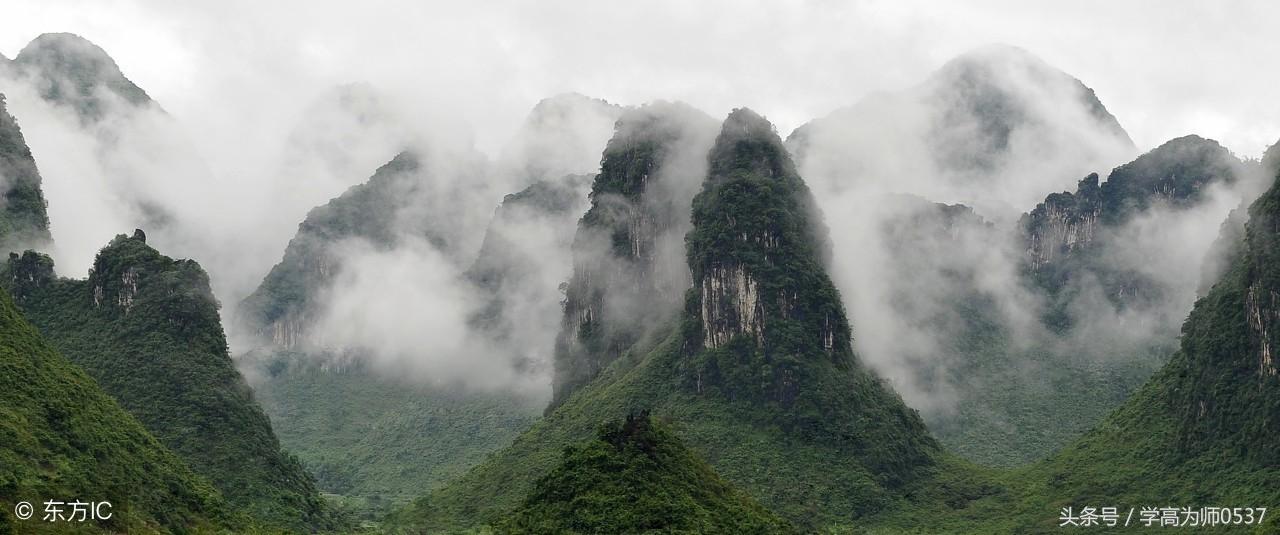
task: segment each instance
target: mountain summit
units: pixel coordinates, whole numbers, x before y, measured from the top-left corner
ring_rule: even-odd
[[[144,91],[125,76],[117,64],[102,48],[82,37],[69,33],[46,33],[37,37],[21,50],[11,63],[17,71],[32,78],[41,96],[51,102],[69,105],[78,111],[84,121],[99,120],[113,104],[108,98],[134,106],[144,106],[153,102]]]
[[[877,481],[893,486],[911,478],[913,471],[926,464],[938,446],[927,436],[920,418],[858,361],[852,349],[850,327],[838,294],[823,267],[828,235],[806,184],[800,178],[770,122],[748,109],[737,109],[727,117],[710,155],[710,171],[701,193],[693,201],[693,229],[687,237],[688,259],[694,280],[686,311],[684,347],[690,353],[681,367],[687,370],[683,379],[697,394],[717,394],[732,400],[751,400],[791,432],[851,449]]]
[[[899,92],[871,94],[857,103],[800,126],[787,138],[787,146],[796,159],[800,172],[809,180],[833,188],[862,185],[913,183],[918,189],[898,191],[938,200],[953,199],[971,203],[997,203],[1004,210],[1030,205],[1043,195],[1046,184],[1056,188],[1097,169],[1104,169],[1131,158],[1136,149],[1126,132],[1087,85],[1020,48],[993,44],[961,55],[945,64],[920,84]],[[992,188],[1000,191],[997,200],[991,197]]]
[[[573,245],[573,272],[566,289],[563,326],[556,344],[554,389],[551,410],[600,373],[642,337],[678,309],[682,293],[689,283],[688,273],[680,264],[680,239],[688,228],[689,201],[706,171],[703,157],[714,135],[715,123],[709,116],[684,104],[658,103],[627,111],[618,121],[615,134],[606,147],[590,193],[591,205],[580,221]]]
[[[600,423],[647,407],[656,418],[668,420],[681,439],[729,482],[806,531],[844,522],[889,504],[932,468],[940,451],[918,416],[860,362],[850,347],[850,329],[838,296],[823,268],[826,235],[811,196],[769,122],[745,108],[728,116],[708,152],[701,190],[690,202],[693,226],[685,236],[686,260],[692,274],[683,311],[673,309],[653,325],[649,333],[612,345],[580,347],[583,360],[556,360],[557,374],[588,359],[596,365],[570,390],[560,389],[558,401],[540,422],[465,476],[416,502],[392,520],[409,528],[446,531],[499,523],[551,469],[558,451],[593,435]],[[627,229],[645,228],[622,219],[608,242],[623,258],[644,258],[646,240],[631,241]],[[657,184],[645,170],[669,160],[624,158],[640,181],[614,183],[617,190]],[[644,278],[613,275],[588,279],[605,295],[634,289]],[[595,192],[620,179],[608,172],[610,153],[606,152],[606,171],[596,178]],[[587,332],[582,326],[567,322],[564,333]],[[626,135],[629,127],[623,119],[614,138]],[[566,306],[567,318],[598,316],[578,315]],[[586,251],[575,247],[575,265]]]
[[[53,263],[48,257],[31,251],[11,257],[0,273],[21,309],[62,354],[81,367],[165,446],[173,451],[197,474],[206,477],[231,505],[267,527],[304,531],[334,528],[339,523],[298,461],[282,450],[269,421],[231,359],[207,274],[195,261],[170,259],[146,244],[145,234],[137,230],[131,238],[120,234],[98,253],[87,280],[58,279],[53,276]]]

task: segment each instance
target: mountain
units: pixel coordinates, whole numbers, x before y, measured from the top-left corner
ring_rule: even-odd
[[[215,272],[225,272],[222,265],[232,262],[216,252],[222,250],[209,244],[221,239],[207,232],[224,212],[211,208],[217,202],[191,203],[191,199],[213,197],[224,184],[217,180],[182,124],[122,73],[119,65],[101,48],[78,35],[44,34],[30,42],[15,58],[0,81],[8,93],[11,112],[24,124],[27,143],[40,163],[40,172],[47,184],[58,184],[48,192],[55,195],[49,216],[55,221],[93,213],[97,224],[74,230],[55,224],[60,265],[65,271],[86,272],[100,246],[112,237],[112,228],[147,228],[153,243],[176,255],[198,257]]]
[[[19,52],[9,66],[35,84],[42,98],[48,101],[69,106],[76,110],[83,122],[92,122],[103,118],[108,110],[121,105],[140,107],[152,105],[153,101],[146,93],[124,75],[117,64],[103,49],[80,36],[68,33],[46,33],[37,37]]]
[[[1108,227],[1117,227],[1157,205],[1175,209],[1186,209],[1204,201],[1209,188],[1214,185],[1232,186],[1241,180],[1244,164],[1215,141],[1192,135],[1171,140],[1131,162],[1114,169],[1101,185],[1096,172],[1081,180],[1076,191],[1051,194],[1021,219],[1020,226],[1025,234],[1028,262],[1042,277],[1049,276],[1045,283],[1052,288],[1062,284],[1048,272],[1065,270],[1059,266],[1076,252],[1094,245]],[[1132,293],[1123,288],[1115,288],[1117,294]]]
[[[598,169],[600,152],[604,142],[611,136],[614,124],[625,111],[623,107],[576,93],[564,93],[540,100],[525,118],[512,138],[503,148],[497,164],[506,173],[513,174],[526,183],[539,180],[554,180],[565,175],[593,173]]]
[[[272,268],[257,288],[239,304],[235,317],[242,332],[256,337],[255,343],[292,350],[305,348],[312,325],[324,304],[321,297],[341,272],[348,257],[343,247],[357,242],[381,251],[392,250],[410,240],[421,240],[450,259],[470,257],[478,247],[483,220],[468,212],[467,197],[483,185],[479,179],[483,170],[477,161],[419,152],[404,151],[380,168],[363,184],[353,186],[341,195],[310,211],[286,249],[282,260]],[[441,179],[445,167],[454,174],[443,178],[460,183],[459,190],[442,191],[436,181]]]
[[[258,287],[240,303],[235,317],[244,329],[276,347],[294,350],[306,339],[320,293],[333,279],[340,258],[329,250],[338,241],[352,237],[358,237],[386,246],[395,240],[395,208],[404,202],[405,191],[414,189],[414,175],[420,168],[418,156],[403,151],[382,167],[364,184],[353,186],[340,196],[312,210],[298,228],[298,232],[286,248],[283,259],[271,269]]]
[[[351,83],[328,89],[302,108],[285,135],[279,159],[266,193],[273,202],[272,232],[280,235],[263,244],[263,255],[272,260],[309,210],[336,197],[353,185],[368,179],[370,172],[407,149],[414,143],[417,133],[408,124],[395,100],[369,83]]]
[[[110,501],[110,520],[82,525],[83,532],[182,532],[244,529],[243,519],[234,514],[217,491],[166,448],[80,368],[67,360],[22,317],[7,292],[0,292],[0,414],[0,533],[58,532],[67,525],[42,522],[44,500]],[[16,504],[22,500],[35,505],[33,519],[14,518]]]
[[[478,254],[464,276],[483,294],[484,304],[470,319],[470,324],[503,350],[511,353],[519,366],[532,373],[548,368],[560,320],[561,284],[571,271],[571,249],[576,222],[587,200],[585,192],[594,177],[585,175],[568,175],[557,179],[538,180],[520,192],[505,196],[490,222]]]
[[[769,123],[748,110],[736,110],[724,123],[712,147],[701,192],[692,201],[693,227],[686,237],[688,265],[693,275],[683,311],[675,311],[652,333],[620,353],[521,436],[462,477],[392,516],[392,526],[409,531],[447,532],[500,523],[556,464],[560,450],[593,435],[598,425],[643,407],[670,424],[679,437],[728,481],[806,531],[842,524],[892,503],[903,491],[934,471],[934,459],[942,454],[917,415],[860,362],[850,347],[849,328],[837,293],[821,265],[827,240],[812,198]],[[614,139],[620,142],[632,133],[623,118]],[[594,188],[601,191],[611,178],[602,172]],[[615,240],[626,252],[629,241]],[[556,360],[558,368],[575,362]],[[635,281],[622,279],[623,289]]]
[[[602,425],[596,437],[566,448],[562,463],[539,481],[519,508],[499,526],[497,532],[514,534],[557,533],[792,533],[795,529],[750,498],[728,485],[703,461],[683,444],[667,426],[642,413],[628,416],[626,420]]]
[[[840,252],[834,268],[858,326],[854,337],[867,361],[887,376],[911,407],[919,409],[930,429],[949,450],[985,465],[1018,466],[1043,458],[1094,426],[1162,366],[1176,344],[1178,324],[1194,301],[1206,270],[1216,277],[1216,255],[1206,255],[1211,234],[1235,203],[1256,195],[1255,170],[1214,141],[1188,135],[1170,141],[1111,171],[1104,182],[1094,173],[1080,181],[1076,191],[1051,194],[1016,221],[986,218],[968,206],[933,203],[911,196],[873,194],[849,197],[825,206],[841,210]]]
[[[467,159],[416,150],[402,152],[365,181],[308,213],[280,260],[237,309],[236,320],[246,351],[238,357],[282,441],[316,475],[321,490],[340,496],[360,513],[370,516],[430,489],[481,461],[487,452],[505,445],[536,416],[539,404],[530,393],[478,390],[412,367],[416,361],[438,358],[438,349],[413,345],[401,362],[379,353],[383,346],[345,346],[326,329],[327,314],[340,307],[332,300],[354,292],[341,285],[370,258],[388,258],[421,245],[448,267],[443,283],[470,291],[476,285],[477,311],[469,318],[470,304],[442,312],[457,315],[457,328],[475,328],[500,341],[489,345],[468,338],[464,349],[475,357],[509,351],[492,358],[508,368],[517,367],[519,360],[548,361],[552,335],[543,334],[545,349],[525,343],[532,327],[521,322],[527,309],[557,305],[556,282],[547,282],[550,251],[537,249],[566,238],[541,225],[573,217],[567,212],[580,204],[577,179],[544,180],[505,200],[481,240],[486,213],[475,209],[492,168]],[[377,318],[380,310],[405,315],[381,299],[343,311]],[[399,285],[428,284],[417,263]],[[379,278],[387,277],[385,262],[371,267]],[[536,372],[528,366],[516,372],[527,376]],[[515,243],[506,243],[505,231]]]
[[[146,244],[144,234],[137,230],[132,238],[120,235],[99,252],[88,280],[56,279],[51,259],[34,251],[9,257],[6,280],[20,308],[60,352],[79,365],[161,442],[184,460],[196,473],[209,479],[232,506],[265,525],[290,530],[330,529],[338,525],[299,462],[282,450],[268,420],[230,358],[207,274],[195,261],[168,259]]]
[[[41,178],[34,159],[15,118],[8,113],[4,95],[0,93],[0,193],[0,252],[19,251],[28,248],[45,248],[51,243],[46,203],[41,187]]]
[[[1048,533],[1061,531],[1059,517],[1068,506],[1078,515],[1084,507],[1117,507],[1121,523],[1131,507],[1135,510],[1128,532],[1142,529],[1142,508],[1185,507],[1201,520],[1200,507],[1256,508],[1280,500],[1280,444],[1272,431],[1280,424],[1280,377],[1275,360],[1276,341],[1272,334],[1280,324],[1280,185],[1280,176],[1274,186],[1250,205],[1244,232],[1222,234],[1229,257],[1226,270],[1186,317],[1179,344],[1164,366],[1096,426],[1041,462],[994,477],[986,494],[959,507],[935,498],[909,500],[865,524],[868,529],[885,532],[944,529],[955,532],[989,532]],[[1280,521],[1268,510],[1260,527],[1256,510],[1251,513],[1255,524],[1237,527],[1261,534],[1280,531]]]
[[[1034,201],[1047,186],[1054,187],[1099,168],[1107,168],[1130,157],[1135,149],[1130,138],[1089,87],[1021,48],[989,44],[952,59],[917,86],[896,92],[872,94],[855,104],[800,126],[786,140],[802,174],[821,186],[833,189],[907,183],[918,189],[899,191],[938,200],[967,202],[982,211],[1017,209]]]
[[[556,342],[552,403],[548,411],[561,403],[678,308],[683,290],[689,286],[689,275],[678,259],[684,253],[680,239],[688,230],[689,204],[705,171],[705,155],[715,131],[714,120],[687,105],[661,102],[626,111],[617,123],[615,134],[604,149],[600,170],[591,187],[591,205],[579,223],[572,246],[573,272],[565,290],[563,325]]]

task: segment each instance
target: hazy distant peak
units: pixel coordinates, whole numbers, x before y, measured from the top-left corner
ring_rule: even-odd
[[[1063,85],[1076,89],[1081,102],[1101,125],[1129,145],[1133,146],[1131,139],[1116,119],[1099,100],[1094,91],[1078,79],[1046,62],[1032,53],[1019,47],[1003,44],[990,44],[971,50],[950,60],[931,76],[928,83],[967,93],[967,99],[978,101],[996,98],[1014,98],[1018,84],[1032,84],[1045,89]]]
[[[585,107],[603,110],[621,110],[621,106],[611,103],[604,99],[591,97],[575,92],[565,92],[542,99],[534,107],[526,120],[531,121],[553,115],[569,113],[580,107]]]
[[[562,93],[540,100],[530,111],[511,140],[503,150],[501,160],[504,167],[518,176],[517,185],[522,186],[540,180],[552,179],[569,174],[593,173],[598,169],[600,153],[612,132],[615,122],[625,108],[606,101],[576,93]]]
[[[943,72],[953,69],[973,68],[999,64],[1010,65],[1019,65],[1027,67],[1055,71],[1057,70],[1031,52],[1021,47],[1002,43],[991,43],[964,52],[948,61],[939,71]]]
[[[338,86],[332,90],[332,95],[336,104],[343,109],[359,113],[370,111],[380,111],[384,104],[382,95],[370,84],[366,82],[354,82]]]
[[[21,50],[11,63],[26,75],[34,77],[42,97],[50,101],[72,105],[87,119],[99,119],[103,112],[103,104],[96,92],[102,88],[134,106],[142,106],[152,102],[151,98],[139,87],[127,78],[113,59],[102,48],[82,37],[69,33],[46,33],[37,37]]]
[[[920,83],[905,90],[875,94],[800,126],[786,141],[801,173],[821,187],[838,190],[860,183],[923,196],[968,201],[981,211],[1006,211],[1041,198],[1045,189],[1056,189],[1092,171],[1108,168],[1132,158],[1136,150],[1131,138],[1088,86],[1025,50],[1005,45],[989,45],[961,54],[941,66]]]

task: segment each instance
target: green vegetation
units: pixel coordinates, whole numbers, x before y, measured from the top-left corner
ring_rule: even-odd
[[[1050,323],[1061,329],[1069,328],[1072,322],[1064,308],[1077,289],[1072,282],[1085,277],[1097,277],[1111,297],[1116,295],[1117,305],[1132,306],[1159,299],[1164,289],[1141,274],[1114,269],[1099,252],[1106,242],[1108,230],[1116,228],[1157,204],[1177,209],[1192,207],[1204,200],[1205,190],[1212,184],[1233,184],[1241,179],[1242,163],[1217,142],[1192,135],[1171,140],[1131,162],[1114,169],[1102,185],[1097,174],[1092,174],[1080,181],[1077,191],[1051,194],[1019,222],[1032,257],[1027,275],[1056,302],[1046,314]],[[1079,239],[1067,242],[1064,228],[1074,230]]]
[[[394,248],[414,233],[444,252],[452,246],[444,229],[449,213],[421,213],[426,166],[417,153],[403,152],[376,171],[370,179],[309,212],[279,262],[239,308],[236,322],[260,344],[241,359],[258,367],[254,387],[283,445],[298,456],[317,480],[317,486],[367,521],[479,463],[487,453],[503,446],[531,423],[541,406],[519,394],[470,392],[446,383],[415,384],[368,366],[369,356],[345,349],[326,352],[307,343],[314,315],[326,290],[346,262],[339,244],[357,238],[376,248]],[[488,329],[495,339],[504,336],[511,320],[503,315],[505,299],[527,276],[519,269],[528,263],[499,236],[489,233],[468,276],[492,300],[472,320],[474,326]],[[578,176],[537,182],[521,192],[507,196],[498,214],[518,209],[556,215],[577,205]]]
[[[643,337],[514,442],[459,479],[391,516],[391,525],[407,530],[450,531],[500,524],[542,476],[554,470],[563,448],[592,435],[599,425],[645,407],[672,426],[674,432],[731,483],[804,530],[849,523],[852,519],[890,506],[906,488],[935,472],[933,460],[940,453],[917,416],[859,363],[848,346],[847,325],[839,300],[817,259],[825,241],[802,183],[793,173],[770,124],[748,111],[739,110],[726,123],[711,160],[712,178],[694,203],[696,228],[689,236],[689,262],[697,277],[684,318]],[[710,296],[698,291],[712,275],[699,264],[709,257],[701,247],[732,247],[735,258],[760,279],[760,305],[769,311],[762,345],[741,329],[726,344],[703,351],[703,313],[696,303]],[[731,203],[737,191],[762,191],[740,207]],[[738,220],[741,226],[720,236],[724,219]],[[746,230],[745,245],[728,245]],[[766,230],[774,233],[771,240],[751,233]],[[843,328],[844,338],[821,335]],[[768,293],[784,288],[790,300]]]
[[[66,533],[69,529],[84,533],[213,532],[225,529],[244,530],[243,519],[232,514],[226,503],[206,480],[196,475],[130,416],[81,369],[60,355],[20,314],[7,292],[0,290],[0,533]],[[43,500],[76,501],[110,501],[110,520],[77,524],[41,522]],[[36,505],[35,517],[25,521],[14,517],[15,505],[22,500]]]
[[[948,449],[978,463],[1001,466],[1018,466],[1034,462],[1070,443],[1114,410],[1163,365],[1175,348],[1179,318],[1169,305],[1178,290],[1137,270],[1116,266],[1114,250],[1141,245],[1119,241],[1131,237],[1116,230],[1153,207],[1183,210],[1202,203],[1212,184],[1234,184],[1246,178],[1242,163],[1215,141],[1187,135],[1170,141],[1111,172],[1105,183],[1094,173],[1081,180],[1075,192],[1053,193],[1020,220],[1023,243],[1029,253],[1021,274],[1025,287],[1044,298],[1040,319],[1047,330],[1034,345],[1017,344],[998,308],[961,273],[943,279],[951,299],[943,307],[954,313],[924,325],[942,345],[937,353],[949,357],[942,373],[957,402],[953,410],[926,412],[930,428]],[[1096,311],[1096,305],[1081,308],[1079,301],[1090,298],[1099,291],[1117,311],[1147,316],[1154,334],[1144,341],[1112,344],[1082,344],[1077,326],[1080,310]],[[916,219],[917,228],[978,236],[992,233],[972,226],[959,228]],[[930,263],[905,252],[898,264]],[[920,242],[909,236],[904,243]]]
[[[517,534],[607,533],[680,533],[773,534],[794,532],[788,524],[724,482],[709,466],[683,445],[665,425],[652,419],[645,413],[628,415],[623,422],[611,422],[601,426],[595,439],[566,448],[560,465],[533,485],[533,490],[511,517],[498,526],[497,532]]]
[[[807,187],[797,174],[771,124],[750,110],[738,109],[729,115],[711,152],[709,176],[701,193],[693,201],[693,229],[686,238],[689,265],[696,285],[689,295],[683,327],[687,357],[681,383],[697,392],[758,403],[765,419],[807,439],[849,447],[883,485],[890,488],[915,477],[913,473],[927,465],[938,448],[916,413],[857,360],[850,344],[850,329],[838,293],[823,268],[828,246],[827,233]]]
[[[23,311],[60,352],[85,370],[164,445],[174,451],[197,473],[209,479],[233,507],[266,526],[302,531],[333,528],[339,525],[320,498],[311,479],[297,460],[282,451],[267,419],[231,361],[207,275],[195,261],[169,259],[148,246],[140,230],[132,238],[117,236],[96,258],[88,280],[55,279],[48,258],[33,252],[11,257],[3,277]]]
[[[391,527],[405,531],[454,532],[488,527],[563,529],[558,511],[592,486],[594,463],[611,464],[606,439],[568,449],[602,425],[646,407],[728,481],[805,531],[891,533],[1045,533],[1057,530],[1062,509],[1089,507],[1271,507],[1280,500],[1280,472],[1273,429],[1280,425],[1280,382],[1270,336],[1280,325],[1280,185],[1253,205],[1245,241],[1226,276],[1197,305],[1184,327],[1180,351],[1128,401],[1122,402],[1124,385],[1102,385],[1097,392],[1115,391],[1085,411],[1103,411],[1108,403],[1123,404],[1099,425],[1044,461],[1013,470],[984,469],[938,449],[913,414],[857,362],[857,357],[826,334],[848,328],[833,291],[816,265],[823,244],[821,227],[808,221],[807,193],[785,159],[776,157],[776,141],[758,133],[769,125],[749,112],[737,111],[712,152],[711,177],[694,203],[694,228],[687,241],[695,283],[683,318],[636,343],[510,445],[465,475],[390,516]],[[628,521],[625,507],[618,515],[587,516],[578,520],[595,526]],[[1048,401],[1034,418],[1051,419],[1053,408]],[[1258,533],[1280,529],[1274,516]],[[1110,372],[1092,370],[1098,379]]]
[[[282,260],[272,268],[258,288],[240,303],[236,318],[248,331],[276,341],[281,347],[290,348],[308,322],[319,291],[331,281],[341,263],[328,248],[345,238],[359,237],[379,245],[390,245],[396,241],[396,207],[400,206],[412,185],[410,178],[420,169],[419,159],[414,155],[405,151],[377,170],[368,182],[353,187],[326,204],[313,209],[299,226],[298,234],[289,242]]]
[[[14,117],[8,113],[4,95],[0,93],[0,253],[22,250],[29,247],[45,247],[51,240],[45,200],[41,188],[41,178],[30,150]]]
[[[703,132],[714,130],[714,119],[684,104],[658,102],[624,112],[603,154],[600,173],[594,179],[590,193],[591,205],[580,221],[573,243],[573,274],[566,286],[562,329],[557,338],[554,359],[553,397],[548,412],[568,399],[573,392],[590,381],[679,305],[679,289],[666,288],[664,278],[675,278],[679,275],[665,272],[661,256],[660,244],[678,238],[687,221],[687,212],[677,193],[687,187],[682,181],[694,181],[703,178],[670,163],[682,152],[698,148]]]
[[[505,446],[531,424],[542,408],[517,395],[467,393],[437,386],[416,385],[375,373],[357,361],[323,368],[310,356],[286,353],[273,356],[264,366],[262,384],[255,386],[255,392],[283,445],[304,463],[321,491],[339,496],[368,521],[465,472],[491,452]]]
[[[936,498],[915,498],[863,524],[880,532],[942,529],[948,531],[1055,532],[1062,507],[1105,506],[1128,507],[1273,507],[1280,499],[1280,441],[1272,430],[1280,426],[1280,373],[1273,357],[1277,342],[1271,335],[1280,324],[1280,191],[1280,181],[1249,208],[1250,220],[1232,250],[1230,268],[1196,305],[1183,326],[1180,347],[1165,366],[1098,426],[1043,462],[993,477],[993,492],[961,507],[945,506]],[[1255,529],[1259,533],[1280,532],[1280,518],[1269,514],[1266,524]]]

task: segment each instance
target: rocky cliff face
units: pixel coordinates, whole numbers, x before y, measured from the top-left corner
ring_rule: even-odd
[[[1255,283],[1248,287],[1245,300],[1246,315],[1253,343],[1257,345],[1257,371],[1260,378],[1277,375],[1277,369],[1274,354],[1276,345],[1276,341],[1273,335],[1273,326],[1280,324],[1280,295],[1275,290],[1265,288],[1259,283]]]
[[[1079,182],[1076,193],[1068,192],[1051,194],[1027,216],[1024,223],[1027,228],[1027,255],[1032,266],[1039,267],[1085,247],[1092,242],[1097,232],[1101,210],[1101,194],[1097,174],[1091,174]]]
[[[0,252],[19,251],[29,248],[43,249],[51,243],[46,204],[41,187],[41,178],[34,159],[17,122],[7,111],[4,94],[0,94]]]
[[[626,112],[618,121],[614,137],[607,146],[591,192],[591,206],[580,221],[573,245],[573,274],[566,289],[562,330],[556,345],[552,409],[579,387],[592,379],[642,335],[679,307],[680,297],[689,284],[688,272],[679,264],[680,240],[688,226],[689,202],[706,167],[703,158],[714,134],[714,120],[684,105],[659,103]]]
[[[813,216],[815,210],[809,191],[797,174],[771,124],[750,110],[740,109],[729,115],[710,154],[710,170],[702,192],[694,199],[693,229],[687,239],[689,264],[695,280],[694,306],[689,309],[698,319],[698,337],[687,341],[696,350],[729,350],[760,354],[768,371],[765,391],[754,393],[788,406],[795,401],[804,387],[801,361],[820,357],[846,367],[853,362],[849,328],[843,309],[820,261],[824,254],[826,229]],[[698,372],[698,381],[721,380],[714,377],[727,371],[718,363]],[[744,340],[749,347],[733,346],[735,340]]]
[[[1216,142],[1195,136],[1187,136],[1172,140],[1111,172],[1106,181],[1100,185],[1096,173],[1080,180],[1076,191],[1051,194],[1020,220],[1027,267],[1052,291],[1059,289],[1083,269],[1100,270],[1108,267],[1095,264],[1091,250],[1101,246],[1107,235],[1154,207],[1183,211],[1205,201],[1208,188],[1216,184],[1235,185],[1245,174],[1244,164]],[[1107,293],[1114,296],[1137,295],[1159,291],[1146,283],[1126,277],[1103,275],[1102,279],[1125,279],[1124,287],[1114,286]]]
[[[693,204],[693,228],[686,238],[687,258],[695,283],[687,298],[682,362],[677,366],[682,386],[699,396],[721,397],[747,403],[772,423],[861,451],[861,443],[893,444],[891,457],[870,454],[858,460],[884,476],[889,487],[912,478],[916,470],[929,464],[937,445],[928,437],[918,416],[861,363],[851,347],[851,329],[839,296],[824,268],[828,233],[810,194],[769,122],[746,108],[731,112],[710,152],[708,177]],[[856,431],[843,428],[844,422],[862,422]]]
[[[1217,248],[1226,254],[1225,266],[1215,283],[1197,301],[1182,327],[1178,350],[1160,372],[1119,412],[1117,428],[1143,425],[1140,420],[1158,421],[1168,417],[1167,429],[1161,429],[1163,455],[1176,459],[1212,459],[1213,467],[1233,463],[1253,463],[1259,467],[1275,467],[1280,460],[1274,429],[1280,428],[1280,377],[1276,366],[1277,334],[1280,324],[1280,224],[1280,180],[1275,180],[1270,189],[1249,206],[1247,223],[1238,228],[1228,221],[1219,240],[1232,242]]]

